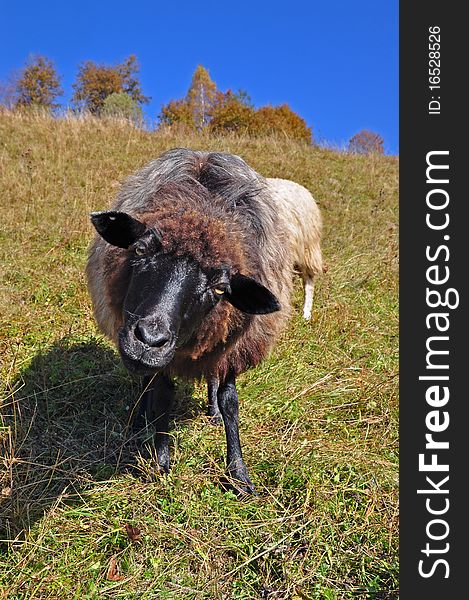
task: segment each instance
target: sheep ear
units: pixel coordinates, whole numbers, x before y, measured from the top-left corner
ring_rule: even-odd
[[[146,225],[124,212],[112,211],[106,211],[104,212],[97,212],[91,213],[91,221],[99,235],[107,242],[112,245],[122,248],[129,248],[139,238],[143,235],[147,229]]]
[[[264,286],[252,278],[240,274],[236,274],[231,277],[230,286],[230,291],[225,293],[225,297],[233,306],[246,313],[251,314],[268,314],[280,310],[280,303],[274,294]]]

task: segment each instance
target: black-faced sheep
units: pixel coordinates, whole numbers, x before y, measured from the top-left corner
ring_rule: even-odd
[[[162,471],[169,471],[168,415],[173,397],[172,377],[215,379],[219,383],[215,397],[225,425],[227,445],[227,469],[238,490],[249,494],[254,490],[242,456],[238,428],[238,401],[235,377],[257,364],[268,354],[289,315],[292,279],[290,247],[287,241],[288,234],[265,180],[236,155],[177,149],[163,154],[126,181],[111,211],[92,213],[92,222],[98,233],[91,245],[87,269],[88,283],[98,326],[117,344],[124,364],[130,371],[144,376],[145,393],[141,402],[147,418],[154,422],[157,430],[155,442],[159,466]]]

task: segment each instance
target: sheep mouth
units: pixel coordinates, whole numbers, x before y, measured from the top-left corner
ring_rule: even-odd
[[[119,335],[119,352],[125,367],[132,373],[140,375],[149,375],[164,369],[171,361],[174,356],[176,349],[176,345],[175,341],[165,346],[164,349],[150,347],[143,343],[131,334],[122,332]]]

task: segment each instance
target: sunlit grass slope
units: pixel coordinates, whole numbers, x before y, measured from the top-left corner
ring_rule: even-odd
[[[397,160],[391,157],[355,156],[276,139],[211,138],[143,132],[122,123],[20,116],[7,113],[0,116],[1,235],[0,342],[2,388],[0,499],[0,593],[6,598],[83,598],[294,599],[397,598]],[[177,145],[237,153],[264,175],[293,179],[309,188],[321,207],[325,224],[323,251],[328,270],[318,281],[312,322],[301,319],[302,288],[296,279],[294,318],[268,361],[239,378],[241,436],[246,461],[260,496],[242,502],[219,487],[224,468],[225,443],[223,429],[212,426],[205,415],[205,385],[180,385],[171,433],[173,470],[168,477],[153,479],[151,438],[132,439],[127,425],[140,387],[124,370],[112,346],[96,331],[84,278],[87,246],[92,234],[88,213],[108,207],[123,178],[162,152]]]

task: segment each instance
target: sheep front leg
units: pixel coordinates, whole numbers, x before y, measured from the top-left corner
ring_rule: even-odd
[[[218,390],[218,404],[223,420],[225,429],[227,445],[227,473],[231,480],[230,485],[237,493],[244,494],[254,494],[254,486],[250,480],[246,466],[243,460],[239,436],[238,419],[238,397],[236,388],[234,375],[230,374],[223,382],[220,382]]]
[[[211,423],[216,425],[221,424],[222,418],[220,410],[218,404],[218,395],[219,381],[217,377],[211,377],[208,381],[208,414],[211,418]]]
[[[137,425],[141,427],[146,425],[146,423],[150,423],[156,428],[155,438],[154,438],[157,455],[158,466],[161,473],[168,473],[170,469],[169,434],[169,414],[174,398],[174,385],[170,378],[161,374],[154,377],[148,377],[144,378],[144,392],[142,396],[138,415],[136,419]]]

